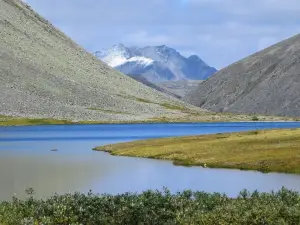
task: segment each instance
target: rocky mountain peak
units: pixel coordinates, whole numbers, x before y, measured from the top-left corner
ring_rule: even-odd
[[[140,48],[136,47],[127,47],[122,44],[118,44],[109,49],[94,53],[98,58],[112,67],[126,74],[139,74],[143,76],[151,82],[158,82],[172,80],[201,80],[205,79],[217,71],[215,68],[209,66],[201,60],[198,56],[194,55],[188,58],[186,58],[173,48],[171,48],[165,45],[155,46],[148,46]]]

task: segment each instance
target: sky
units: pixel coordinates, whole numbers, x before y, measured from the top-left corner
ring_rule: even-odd
[[[35,10],[88,51],[93,52],[109,48],[114,45],[121,43],[129,47],[134,46],[139,47],[157,45],[166,45],[175,49],[185,56],[196,54],[210,65],[220,69],[229,65],[249,55],[296,34],[300,32],[300,0],[294,0],[50,0],[24,0]]]

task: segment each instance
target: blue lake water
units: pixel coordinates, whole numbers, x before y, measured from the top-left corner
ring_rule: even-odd
[[[253,171],[244,171],[220,169],[209,169],[198,167],[188,167],[174,166],[172,162],[137,158],[111,156],[107,153],[91,151],[94,146],[144,139],[166,137],[241,131],[276,128],[300,128],[300,123],[282,122],[278,123],[268,122],[250,122],[248,123],[193,123],[171,124],[145,124],[113,125],[65,125],[10,127],[0,127],[0,200],[9,200],[15,194],[19,197],[25,197],[25,188],[34,187],[37,197],[47,197],[56,192],[61,193],[78,191],[85,192],[91,190],[96,193],[109,193],[140,192],[144,190],[168,188],[174,192],[188,189],[211,192],[222,192],[234,197],[243,189],[265,191],[277,190],[284,186],[288,188],[300,191],[300,176],[274,173],[265,174]],[[52,149],[58,149],[53,153]]]

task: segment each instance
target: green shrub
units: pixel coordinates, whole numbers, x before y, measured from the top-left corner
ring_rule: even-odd
[[[128,193],[113,196],[105,194],[101,195],[96,195],[92,193],[84,194],[79,193],[60,195],[55,195],[45,200],[33,198],[34,190],[28,190],[29,197],[25,200],[20,200],[14,197],[11,202],[4,202],[0,203],[0,225],[29,224],[58,224],[62,225],[71,224],[98,224],[109,225],[120,224],[124,225],[147,224],[168,224],[172,225],[195,224],[211,225],[220,224],[266,224],[270,225],[281,224],[299,224],[300,218],[300,194],[283,188],[280,192],[265,193],[242,191],[238,197],[234,199],[222,194],[216,193],[212,194],[203,192],[193,192],[189,190],[172,194],[169,190],[159,191],[146,191],[140,194]]]
[[[259,121],[259,118],[257,116],[253,116],[252,119],[252,121]]]

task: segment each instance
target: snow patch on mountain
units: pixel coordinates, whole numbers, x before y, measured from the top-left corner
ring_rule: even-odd
[[[125,64],[129,62],[134,62],[144,66],[148,66],[153,63],[153,60],[149,58],[143,57],[138,57],[138,56],[127,59],[126,58],[121,56],[111,57],[110,56],[102,59],[102,61],[106,63],[110,66],[113,67],[117,67]]]
[[[133,57],[127,60],[129,62],[136,62],[145,66],[148,66],[150,65],[155,61],[149,58],[144,57],[140,57],[136,56],[137,57]]]
[[[95,55],[96,56],[111,67],[118,67],[127,63],[132,62],[145,66],[149,66],[150,65],[155,61],[150,58],[149,58],[142,56],[135,56],[131,49],[128,48],[121,44],[120,45],[116,45],[114,46],[110,49],[96,52]]]
[[[143,76],[151,82],[158,82],[172,80],[204,80],[206,79],[217,71],[215,68],[209,66],[196,55],[191,56],[188,58],[183,57],[179,52],[172,48],[167,47],[166,45],[156,46],[148,46],[141,48],[133,47],[129,48],[121,44],[115,45],[111,48],[106,50],[96,52],[95,55],[101,60],[110,66],[126,74],[139,74]]]

